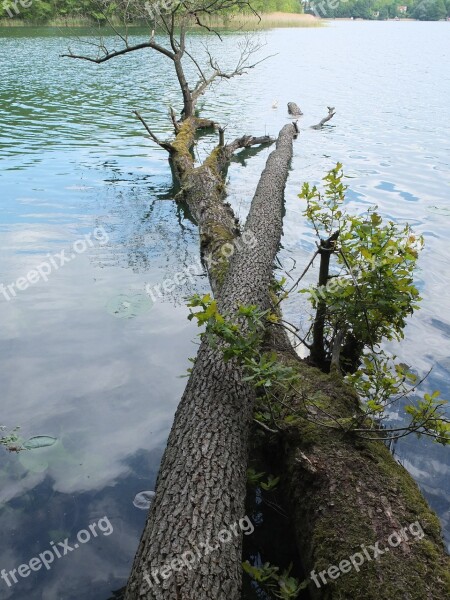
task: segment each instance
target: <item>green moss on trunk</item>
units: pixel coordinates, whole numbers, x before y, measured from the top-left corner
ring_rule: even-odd
[[[362,441],[302,420],[283,434],[283,452],[284,484],[291,508],[293,521],[305,570],[309,574],[313,569],[318,574],[367,549],[372,560],[366,556],[358,571],[354,568],[333,580],[326,574],[326,585],[319,579],[320,589],[312,580],[309,587],[313,598],[323,600],[379,600],[397,598],[412,600],[445,600],[450,598],[450,558],[445,551],[438,518],[428,505],[411,476],[394,458],[382,442]],[[326,375],[300,362],[298,367],[303,377],[305,394],[320,408],[338,418],[350,417],[357,408],[358,400],[354,393],[346,387],[337,375]],[[403,535],[408,538],[392,548],[387,541],[390,535],[417,522],[425,535],[414,536],[407,528]],[[369,547],[377,543],[387,551],[374,560]],[[290,402],[299,405],[299,398],[291,397]]]

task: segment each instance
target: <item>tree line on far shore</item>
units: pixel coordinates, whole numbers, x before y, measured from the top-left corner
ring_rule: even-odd
[[[309,13],[324,18],[349,18],[375,20],[381,20],[397,18],[410,18],[433,21],[450,18],[450,0],[303,0],[254,0],[250,3],[254,9],[262,13],[282,12],[289,13]],[[106,20],[101,9],[102,0],[28,0],[29,6],[25,7],[14,0],[4,0],[0,5],[0,18],[12,18],[26,22],[46,24],[53,19],[71,19],[90,20],[101,23]],[[115,1],[109,3],[109,10],[114,11]],[[145,6],[147,0],[142,0],[142,5]],[[153,0],[148,4],[154,4]]]
[[[88,19],[100,22],[104,21],[104,15],[102,9],[103,0],[28,0],[29,6],[24,6],[14,0],[4,0],[0,5],[0,18],[12,18],[28,22],[45,23],[57,18],[71,18]],[[303,3],[299,0],[253,0],[250,5],[259,12],[270,12],[303,13]],[[113,11],[116,4],[114,0],[108,3],[109,11]],[[164,0],[159,3],[163,7],[171,1]],[[148,5],[156,4],[154,0],[149,0]],[[142,6],[146,5],[146,0],[142,0]]]
[[[305,5],[305,12],[324,18],[349,18],[373,20],[382,20],[400,18],[410,18],[419,20],[436,21],[450,17],[450,0],[343,0],[339,1],[333,0],[308,0]]]

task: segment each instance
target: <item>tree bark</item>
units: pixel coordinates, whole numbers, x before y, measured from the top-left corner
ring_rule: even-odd
[[[334,424],[329,416],[338,419],[349,418],[359,410],[359,399],[336,372],[328,375],[296,359],[297,367],[304,383],[303,394],[315,401],[301,422],[283,431],[280,458],[280,467],[293,525],[311,596],[315,600],[390,600],[397,597],[406,600],[447,600],[450,596],[450,561],[443,544],[439,519],[430,508],[409,473],[399,464],[382,442],[357,439],[340,431],[313,424],[305,419],[315,420],[318,416],[329,425]],[[350,559],[356,552],[363,556],[363,560],[357,571],[353,566],[336,576],[336,569],[331,571],[333,580],[328,573],[328,569]],[[405,528],[401,537],[407,537],[395,547],[390,545],[389,536]],[[375,560],[372,547],[378,542],[383,553]],[[420,539],[408,529],[414,523],[416,535],[422,529],[424,536]],[[292,407],[298,407],[302,400],[293,396]],[[395,534],[391,539],[396,545],[398,540]],[[364,554],[364,546],[369,553],[370,559]],[[321,579],[320,572],[325,576],[326,583]],[[354,561],[361,562],[361,556]]]
[[[288,105],[288,111],[291,116],[301,116],[304,114],[303,113],[297,104],[293,102],[289,102]]]
[[[157,600],[234,600],[240,599],[242,535],[233,535],[231,540],[208,554],[202,544],[216,545],[220,530],[231,530],[244,515],[248,440],[255,398],[254,388],[243,381],[239,367],[234,362],[224,362],[221,350],[210,346],[205,339],[201,344],[188,384],[177,411],[159,473],[155,497],[137,553],[125,595],[126,600],[150,599]],[[221,313],[234,314],[239,305],[256,304],[262,311],[270,306],[269,289],[282,232],[284,189],[288,174],[296,131],[292,125],[286,125],[280,134],[276,149],[270,155],[253,200],[244,231],[249,231],[256,240],[256,247],[242,246],[233,257],[220,289],[219,308]],[[208,176],[202,172],[187,175],[187,181],[192,183],[192,176],[199,188],[186,192],[191,200],[194,214],[202,208],[208,212],[203,203],[210,192]],[[183,568],[163,580],[160,569],[190,551],[197,557],[190,568]],[[174,162],[189,160],[185,154],[182,158],[176,151],[173,157]],[[160,584],[152,576],[158,569]]]
[[[325,300],[319,299],[317,307],[316,314],[313,326],[313,340],[310,357],[311,362],[316,366],[323,369],[325,366],[326,353],[324,345],[324,338],[325,322],[327,307]],[[337,232],[327,240],[321,240],[319,250],[320,260],[319,279],[318,283],[319,289],[325,288],[329,279],[329,272],[331,253],[334,252],[336,242],[339,236],[339,232]]]
[[[240,235],[239,224],[229,204],[224,201],[225,192],[224,171],[236,151],[240,149],[270,144],[274,142],[269,136],[256,137],[250,136],[243,136],[226,145],[219,144],[203,164],[197,168],[191,151],[198,131],[218,127],[214,122],[206,119],[188,118],[181,124],[175,140],[171,145],[170,156],[173,171],[181,187],[178,199],[183,199],[188,205],[191,213],[199,227],[201,254],[204,259],[213,293],[217,295],[223,283],[228,264],[228,255],[222,250]]]
[[[300,422],[284,429],[278,437],[281,476],[307,578],[313,568],[316,576],[324,572],[328,583],[310,581],[309,588],[313,600],[387,600],[395,596],[407,600],[443,600],[450,597],[450,563],[442,543],[440,525],[409,474],[394,459],[382,442],[357,440],[343,430],[331,430],[330,426],[360,410],[358,397],[344,385],[337,372],[326,375],[296,358],[282,328],[270,327],[265,344],[279,352],[282,361],[297,366],[304,384],[301,394],[290,397],[293,412],[303,407]],[[223,361],[222,352],[203,341],[185,392],[178,409],[158,477],[155,502],[151,508],[126,590],[126,600],[239,600],[241,577],[241,537],[233,535],[228,543],[217,543],[220,530],[231,530],[244,514],[248,438],[256,393],[243,379],[238,364]],[[269,292],[273,262],[278,249],[282,225],[283,190],[287,177],[295,129],[291,124],[283,130],[260,181],[244,231],[251,231],[258,241],[255,251],[244,245],[219,271],[210,268],[209,277],[222,313],[233,313],[240,304],[255,304],[262,309],[270,307]],[[182,186],[182,195],[199,225],[204,252],[211,252],[220,260],[222,246],[240,234],[231,208],[223,203],[223,180],[220,174],[235,149],[244,146],[246,137],[216,149],[203,165],[196,169],[190,151],[198,128],[212,126],[210,121],[186,119],[170,149],[173,168]],[[426,537],[420,540],[412,537],[381,557],[332,580],[327,570],[380,540],[385,545],[389,535],[416,522],[420,523]],[[177,572],[172,561],[189,553],[195,558]],[[318,415],[325,425],[313,424]],[[204,544],[216,547],[209,554]]]

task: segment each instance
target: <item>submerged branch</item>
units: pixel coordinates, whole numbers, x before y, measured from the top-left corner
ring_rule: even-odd
[[[228,144],[224,147],[227,153],[234,154],[237,150],[242,149],[249,148],[253,146],[266,145],[270,145],[275,143],[275,139],[267,135],[258,137],[250,136],[243,136],[240,138],[238,138]]]
[[[312,125],[312,129],[316,129],[317,130],[322,128],[324,124],[331,120],[334,116],[335,116],[336,112],[334,107],[327,107],[329,112],[327,116],[322,119],[319,123],[313,126]]]

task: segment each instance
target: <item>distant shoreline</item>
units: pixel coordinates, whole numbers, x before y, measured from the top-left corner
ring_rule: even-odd
[[[411,18],[368,19],[344,17],[326,17],[322,18],[309,14],[273,12],[261,14],[261,21],[253,15],[241,15],[227,19],[210,19],[205,22],[207,25],[230,30],[244,28],[253,30],[258,29],[268,30],[274,28],[299,28],[324,27],[328,22],[339,21],[369,21],[384,22],[388,21],[403,22],[422,22]],[[45,23],[38,23],[6,18],[0,19],[0,27],[5,28],[57,27],[62,28],[85,28],[97,25],[90,18],[78,17],[62,17],[51,19]],[[144,27],[144,23],[135,23],[130,27]],[[113,25],[120,26],[120,22]]]
[[[205,20],[205,24],[227,29],[238,29],[244,27],[250,29],[262,29],[298,27],[320,27],[324,25],[324,20],[308,14],[303,14],[275,12],[261,14],[261,21],[253,15],[240,15],[233,18],[225,19],[214,19]],[[21,27],[25,28],[30,27],[91,27],[96,24],[90,18],[70,17],[53,18],[45,23],[28,22],[17,19],[12,19],[6,18],[0,19],[0,27]],[[145,24],[136,23],[131,26],[139,27],[145,26]],[[117,26],[121,23],[113,23]]]

